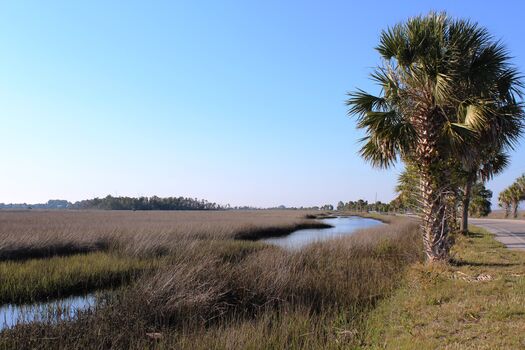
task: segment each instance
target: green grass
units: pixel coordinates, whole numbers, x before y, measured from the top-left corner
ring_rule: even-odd
[[[525,270],[525,252],[511,251],[493,239],[491,234],[479,228],[471,227],[470,235],[457,237],[453,252],[455,261],[452,265],[432,266],[421,264],[414,265],[407,274],[403,287],[397,290],[392,297],[384,300],[371,314],[365,325],[366,331],[364,346],[373,349],[381,348],[390,349],[517,349],[525,347]]]
[[[65,257],[56,257],[45,259],[34,259],[21,262],[0,262],[0,304],[11,303],[23,303],[52,298],[64,297],[69,295],[86,293],[96,289],[112,288],[127,282],[144,270],[152,266],[152,262],[135,258],[100,252],[75,255]]]

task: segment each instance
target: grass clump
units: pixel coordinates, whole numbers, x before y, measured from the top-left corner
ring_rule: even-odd
[[[152,267],[152,262],[129,257],[125,257],[101,252],[64,257],[55,257],[47,259],[35,259],[22,262],[0,262],[0,304],[13,303],[19,304],[64,297],[76,294],[83,294],[98,289],[113,288],[128,282],[145,270]]]
[[[465,236],[458,236],[453,251],[454,259],[451,265],[432,266],[417,264],[410,269],[403,286],[395,292],[391,298],[385,299],[371,315],[366,325],[367,333],[366,342],[368,348],[403,349],[465,348],[486,349],[521,349],[525,343],[525,336],[522,331],[525,327],[525,252],[507,250],[505,246],[495,240],[491,234],[479,228],[471,227],[470,233]]]
[[[87,253],[105,250],[109,248],[110,242],[106,239],[101,238],[90,241],[73,241],[41,242],[35,242],[4,245],[0,250],[0,261],[10,261],[52,257],[57,256],[67,256],[77,254]]]

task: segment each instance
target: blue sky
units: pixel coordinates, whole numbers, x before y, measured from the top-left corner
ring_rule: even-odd
[[[374,49],[381,30],[411,16],[444,9],[454,16],[470,18],[485,26],[506,44],[515,58],[513,62],[525,72],[525,47],[522,24],[525,5],[520,1],[481,2],[477,1],[408,1],[108,1],[5,1],[0,4],[0,143],[0,202],[43,202],[50,198],[74,200],[106,195],[191,196],[234,205],[314,205],[360,198],[388,201],[394,197],[393,187],[401,167],[387,171],[373,169],[357,156],[359,132],[355,128],[355,121],[346,116],[345,93],[357,87],[373,91],[368,74],[379,58]],[[525,170],[525,144],[512,154],[512,166],[488,185],[496,194]]]

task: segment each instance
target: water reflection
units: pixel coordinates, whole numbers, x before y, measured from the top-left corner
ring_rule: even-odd
[[[0,330],[13,327],[18,324],[24,324],[34,322],[55,322],[63,320],[70,320],[74,318],[78,312],[94,307],[96,303],[96,298],[94,294],[84,296],[78,296],[57,300],[50,302],[21,305],[13,305],[11,304],[0,306]]]
[[[349,217],[340,217],[320,220],[323,222],[331,225],[334,227],[319,229],[304,229],[295,231],[289,235],[280,237],[264,239],[263,241],[269,243],[274,244],[286,249],[298,249],[306,245],[314,242],[326,240],[348,235],[352,234],[357,230],[383,225],[383,223],[374,219],[353,216]]]

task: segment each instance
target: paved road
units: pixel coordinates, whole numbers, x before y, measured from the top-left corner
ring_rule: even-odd
[[[471,218],[468,223],[482,227],[495,234],[496,239],[504,244],[510,249],[525,250],[525,220],[488,219],[483,219]]]

